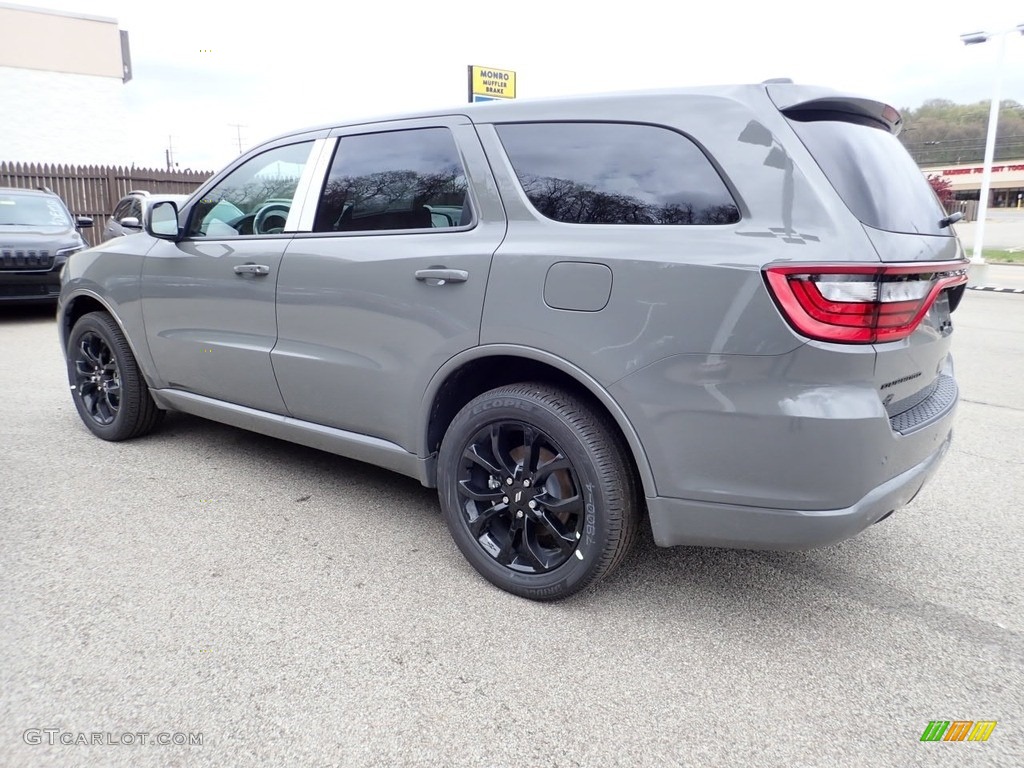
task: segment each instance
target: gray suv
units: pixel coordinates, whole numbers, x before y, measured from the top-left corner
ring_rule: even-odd
[[[949,353],[953,313],[965,292],[966,264],[945,212],[899,141],[900,114],[880,102],[814,87],[770,84],[480,105],[306,130],[271,140],[237,159],[183,204],[154,204],[142,235],[73,256],[64,273],[58,316],[73,400],[87,428],[106,441],[133,438],[152,430],[165,410],[177,410],[387,467],[437,489],[450,534],[469,562],[498,588],[532,599],[559,599],[597,582],[619,565],[646,516],[658,545],[700,545],[782,550],[826,546],[850,537],[911,501],[947,452],[958,394]]]

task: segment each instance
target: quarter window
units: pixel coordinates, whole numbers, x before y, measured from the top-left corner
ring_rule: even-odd
[[[647,125],[618,123],[569,122],[495,125],[496,130],[530,203],[545,217],[562,222],[588,224],[681,225],[729,224],[739,221],[739,210],[723,181],[702,151],[690,139],[669,129]]]
[[[194,207],[190,215],[189,235],[195,237],[220,238],[242,236],[278,234],[284,230],[297,185],[307,161],[312,145],[311,141],[272,149],[253,157],[234,170],[205,195]]]
[[[447,128],[420,129],[346,136],[340,139],[328,177],[325,182],[314,224],[314,232],[332,232],[433,229],[457,227],[471,222],[467,198],[467,182],[453,136]]]

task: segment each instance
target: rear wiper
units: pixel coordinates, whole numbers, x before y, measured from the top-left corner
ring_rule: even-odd
[[[938,223],[939,228],[945,228],[961,220],[964,215],[962,212],[957,211],[941,219]]]

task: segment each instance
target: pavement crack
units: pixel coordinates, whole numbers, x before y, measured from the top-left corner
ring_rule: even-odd
[[[961,397],[960,400],[967,403],[976,404],[1019,412],[1024,412],[1024,408],[1013,406],[999,404],[986,401],[977,400]]]
[[[1016,466],[1020,464],[1018,459],[987,455],[958,447],[956,452],[966,455],[988,461],[1009,464]]]

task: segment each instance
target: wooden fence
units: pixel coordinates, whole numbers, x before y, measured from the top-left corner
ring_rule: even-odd
[[[83,236],[91,246],[102,242],[104,229],[117,202],[130,190],[144,190],[154,193],[169,193],[190,194],[213,174],[197,171],[166,171],[149,169],[102,166],[78,166],[0,162],[0,187],[36,188],[46,187],[61,197],[73,215],[91,216],[95,226],[81,230]]]
[[[952,200],[946,207],[948,212],[952,213],[958,211],[964,214],[962,221],[967,222],[972,222],[976,220],[977,216],[977,211],[979,204],[979,200]]]

